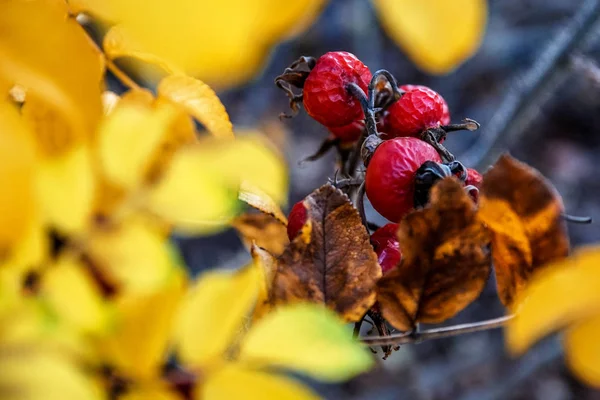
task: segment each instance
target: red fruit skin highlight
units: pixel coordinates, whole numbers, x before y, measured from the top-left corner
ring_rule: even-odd
[[[287,232],[289,240],[292,241],[298,234],[306,222],[307,218],[307,211],[304,205],[302,200],[294,204],[289,214],[288,219]]]
[[[414,175],[418,168],[426,161],[442,162],[440,156],[432,146],[425,142],[413,137],[400,137],[384,141],[377,147],[368,165],[365,180],[367,196],[376,211],[392,222],[399,222],[401,218],[414,208]]]
[[[378,261],[382,269],[382,273],[385,274],[394,268],[400,263],[402,256],[397,236],[398,224],[394,223],[389,223],[375,231],[371,236],[371,242],[378,257]]]
[[[386,118],[386,132],[390,138],[394,137],[411,136],[418,137],[420,133],[428,129],[438,127],[442,124],[441,119],[448,120],[450,114],[444,115],[444,108],[445,100],[436,92],[429,88],[422,86],[417,86],[408,91],[397,101],[388,108]]]
[[[303,104],[308,114],[314,119],[329,128],[344,126],[365,117],[359,102],[345,89],[349,83],[355,83],[366,92],[372,75],[368,68],[354,55],[347,52],[339,51],[327,53],[320,57],[304,83],[303,92]]]

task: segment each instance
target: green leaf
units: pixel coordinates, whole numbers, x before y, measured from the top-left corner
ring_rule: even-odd
[[[273,313],[266,316],[247,334],[240,348],[240,361],[255,365],[276,366],[295,370],[324,381],[343,381],[369,369],[374,365],[374,360],[366,348],[352,338],[352,332],[343,323],[335,313],[320,306],[309,304],[298,304],[291,306],[281,307]]]

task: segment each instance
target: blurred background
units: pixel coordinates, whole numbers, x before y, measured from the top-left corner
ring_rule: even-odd
[[[469,150],[481,136],[506,97],[512,95],[548,46],[556,45],[557,37],[585,2],[580,0],[490,0],[487,33],[477,54],[449,75],[434,77],[419,71],[382,29],[368,0],[331,0],[312,27],[297,38],[277,46],[262,74],[246,85],[219,94],[235,126],[261,127],[282,150],[289,162],[291,181],[289,204],[292,205],[333,176],[335,158],[333,153],[316,162],[298,166],[298,162],[315,151],[327,134],[326,129],[301,112],[296,118],[279,122],[278,115],[287,110],[287,97],[273,85],[274,78],[301,55],[319,56],[328,51],[345,50],[354,53],[373,71],[384,67],[392,72],[401,84],[410,83],[427,85],[442,94],[449,104],[454,123],[468,116],[483,124],[479,132],[452,133],[446,145],[460,159],[485,171],[487,152]],[[505,354],[502,332],[497,330],[403,347],[372,372],[341,386],[315,384],[321,394],[329,398],[372,399],[537,399],[552,400],[575,399],[600,399],[600,393],[578,383],[565,368],[558,337],[550,338],[540,343],[520,359],[512,359]],[[560,190],[568,213],[591,216],[598,222],[592,225],[569,225],[573,247],[600,241],[600,184],[597,165],[600,154],[600,71],[595,63],[600,57],[600,42],[592,32],[562,64],[562,72],[545,91],[528,98],[527,127],[522,122],[496,138],[498,146],[541,171]],[[233,230],[210,237],[179,240],[185,259],[195,272],[217,267],[235,267],[243,264],[250,257]],[[499,317],[504,311],[495,294],[495,283],[492,279],[479,299],[446,325]],[[385,222],[368,206],[369,219],[378,223]],[[447,24],[462,24],[458,19]]]

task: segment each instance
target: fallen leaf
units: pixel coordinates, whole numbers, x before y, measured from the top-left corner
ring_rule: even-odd
[[[374,5],[383,27],[393,40],[398,43],[416,65],[427,72],[435,74],[444,74],[450,72],[472,55],[479,47],[484,35],[487,16],[487,0],[429,0],[425,1],[417,0],[374,0]]]
[[[377,280],[381,277],[381,269],[377,262],[377,257],[369,241],[369,236],[361,221],[360,215],[343,193],[329,184],[321,187],[308,196],[304,201],[307,211],[307,222],[300,233],[278,259],[278,266],[274,279],[270,302],[275,305],[305,301],[321,303],[340,314],[345,321],[359,321],[375,301],[375,288]]]
[[[417,322],[438,323],[450,318],[463,309],[478,297],[485,285],[491,271],[491,257],[489,249],[489,234],[477,216],[475,205],[458,181],[453,178],[446,178],[435,185],[431,191],[429,205],[406,216],[399,224],[398,237],[403,256],[400,265],[384,276],[378,283],[378,301],[384,317],[397,329],[407,331],[414,329]]]
[[[250,249],[254,243],[275,256],[281,255],[289,242],[285,225],[268,214],[256,213],[244,213],[232,221],[232,225],[238,232],[246,248]]]
[[[492,232],[492,253],[499,295],[502,302],[507,306],[511,305],[516,295],[525,287],[533,272],[547,264],[566,257],[569,252],[569,242],[565,223],[560,215],[564,209],[561,198],[553,186],[539,172],[507,155],[503,155],[489,171],[485,173],[480,194],[480,205],[479,216]]]

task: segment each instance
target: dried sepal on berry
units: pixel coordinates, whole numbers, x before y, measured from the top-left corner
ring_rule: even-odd
[[[502,302],[507,306],[512,304],[515,296],[523,289],[535,271],[547,264],[562,259],[569,254],[569,243],[566,226],[561,216],[564,210],[562,199],[552,184],[533,168],[504,154],[489,171],[484,174],[481,190],[479,215],[492,232],[492,251],[499,295]]]
[[[399,266],[384,276],[378,283],[378,302],[384,317],[397,329],[408,331],[413,330],[417,322],[438,323],[450,318],[463,309],[478,297],[483,289],[491,271],[491,257],[489,249],[489,233],[477,216],[476,207],[460,183],[453,176],[442,180],[432,188],[430,205],[422,209],[409,214],[400,222],[398,233],[399,245],[402,250],[402,261]]]
[[[347,321],[358,321],[375,302],[375,285],[381,274],[376,255],[369,241],[369,237],[358,212],[342,192],[328,184],[316,190],[304,199],[308,218],[306,223],[290,245],[278,259],[278,267],[274,277],[271,303],[275,305],[306,301],[324,304],[338,313]]]

